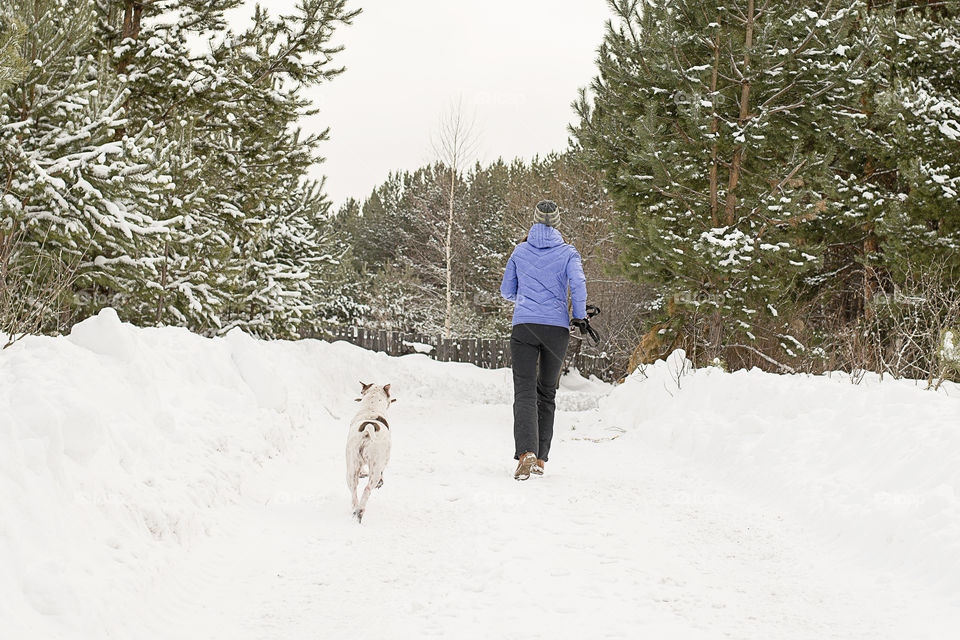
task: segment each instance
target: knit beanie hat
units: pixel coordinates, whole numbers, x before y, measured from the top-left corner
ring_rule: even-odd
[[[556,203],[550,200],[542,200],[536,205],[535,210],[534,222],[544,224],[551,227],[555,227],[559,224],[560,218],[560,210]]]

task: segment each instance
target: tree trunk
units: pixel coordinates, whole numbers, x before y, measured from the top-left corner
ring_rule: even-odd
[[[138,0],[126,0],[121,36],[121,41],[129,38],[136,40],[139,35],[141,27],[141,21],[143,10],[143,2]],[[130,59],[130,53],[124,56],[119,65],[118,69],[119,73],[124,71]]]
[[[878,287],[878,279],[873,268],[869,263],[872,254],[876,254],[879,249],[878,241],[871,231],[863,242],[863,302],[864,318],[868,321],[872,321],[875,313],[873,303],[873,298]]]
[[[745,28],[745,46],[741,87],[740,109],[738,123],[741,128],[745,125],[749,117],[749,101],[751,85],[749,79],[750,51],[752,47],[753,31],[755,22],[754,7],[754,0],[748,0],[747,12]],[[740,177],[741,165],[745,144],[745,140],[736,147],[731,165],[725,210],[725,221],[728,226],[733,225],[735,221],[736,205],[737,198],[735,191]]]
[[[447,223],[445,249],[446,281],[446,298],[445,321],[445,337],[449,339],[451,334],[452,297],[451,286],[452,277],[451,270],[452,263],[451,254],[452,233],[454,210],[455,180],[456,176],[455,167],[451,167],[450,197],[449,210],[449,214]]]
[[[140,31],[140,25],[143,9],[143,2],[135,0],[127,0],[124,11],[124,17],[121,38],[124,39],[130,38],[137,39]]]
[[[169,249],[169,241],[165,241],[164,246],[164,261],[161,276],[161,288],[158,300],[156,320],[157,325],[161,324],[165,298],[165,292],[167,276]]]
[[[717,90],[720,53],[720,31],[718,27],[714,47],[714,64],[712,72],[710,89],[713,114],[711,126],[711,133],[714,137],[710,173],[710,198],[711,226],[715,228],[719,226],[718,197],[718,184],[717,180],[718,166],[718,142],[716,136],[719,129],[719,118],[717,112]],[[718,17],[718,25],[720,20]]]

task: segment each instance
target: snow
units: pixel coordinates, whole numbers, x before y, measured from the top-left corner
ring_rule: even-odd
[[[957,127],[955,121],[944,121],[939,124],[939,129],[942,134],[952,140],[960,140],[960,128]]]
[[[428,354],[434,352],[434,347],[431,345],[414,341],[403,341],[403,345],[411,348],[417,353]]]
[[[960,369],[960,345],[957,344],[957,336],[954,330],[947,330],[943,332],[940,352],[940,356],[945,365],[953,366]]]
[[[936,393],[912,382],[868,377],[855,386],[848,376],[780,376],[754,371],[693,370],[681,351],[636,372],[617,387],[571,373],[562,379],[555,441],[546,475],[521,484],[512,480],[511,372],[434,361],[422,354],[393,358],[342,343],[258,341],[238,330],[212,340],[175,328],[141,329],[125,324],[109,309],[75,326],[67,338],[27,337],[0,354],[0,627],[9,638],[106,638],[497,637],[524,631],[528,637],[783,638],[948,638],[960,623],[960,386],[945,382]],[[395,449],[384,487],[373,494],[362,526],[351,520],[342,453],[360,382],[390,383],[398,401],[389,411]]]

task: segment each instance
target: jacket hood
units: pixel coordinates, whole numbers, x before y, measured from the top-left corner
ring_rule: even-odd
[[[527,242],[538,249],[548,248],[564,244],[564,241],[559,231],[555,228],[541,223],[537,223],[532,226],[528,234]]]

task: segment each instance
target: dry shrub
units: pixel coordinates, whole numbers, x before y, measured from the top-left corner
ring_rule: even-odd
[[[957,379],[958,373],[942,355],[944,335],[949,328],[960,326],[960,281],[956,272],[944,263],[911,270],[896,284],[889,280],[872,291],[869,299],[863,300],[863,287],[835,295],[834,300],[846,301],[839,304],[818,299],[794,309],[788,323],[792,330],[786,334],[760,328],[755,349],[764,355],[741,353],[732,359],[739,366],[755,365],[768,370],[815,372],[842,371],[851,373],[857,381],[868,371],[899,378],[926,380],[932,385],[943,379]],[[799,349],[789,338],[795,338],[805,348]],[[775,367],[763,355],[778,363]],[[859,295],[859,300],[849,301]]]
[[[24,242],[23,231],[0,231],[0,347],[7,348],[26,335],[58,330],[63,326],[69,325],[72,306],[69,302],[77,279],[80,259],[66,261],[59,255],[52,255],[46,251],[46,239],[37,246],[31,246]]]
[[[960,341],[960,282],[956,269],[940,264],[912,270],[895,285],[889,277],[880,287],[864,288],[862,274],[851,271],[847,288],[825,291],[814,299],[792,306],[784,305],[780,316],[755,318],[751,326],[755,339],[748,342],[733,340],[727,326],[730,321],[715,314],[700,314],[688,307],[684,312],[672,313],[669,321],[651,325],[636,339],[630,352],[627,371],[665,356],[675,348],[684,348],[696,367],[724,361],[731,370],[754,367],[778,373],[842,371],[850,373],[857,382],[868,371],[899,378],[926,380],[933,387],[945,380],[960,380],[960,367],[953,358],[957,350],[945,349],[944,342],[949,333],[956,346]],[[869,292],[869,299],[864,300],[864,290]]]

